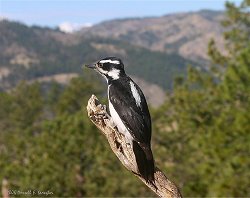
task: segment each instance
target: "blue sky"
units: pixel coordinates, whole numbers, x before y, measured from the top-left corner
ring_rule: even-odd
[[[118,18],[136,17],[155,16],[159,16],[171,13],[181,12],[196,11],[202,9],[223,10],[225,1],[223,0],[155,0],[157,1],[149,0],[83,0],[0,0],[0,16],[23,22],[29,25],[37,25],[54,27],[65,22],[76,24],[95,24],[105,20],[108,20]],[[238,4],[240,0],[231,0]]]

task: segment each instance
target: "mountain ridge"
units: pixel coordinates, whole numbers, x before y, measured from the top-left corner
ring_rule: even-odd
[[[185,76],[187,65],[200,66],[203,70],[205,68],[207,43],[212,36],[216,41],[221,40],[223,30],[219,24],[219,19],[223,19],[223,13],[211,11],[201,11],[197,12],[172,14],[159,17],[134,18],[124,19],[118,19],[107,21],[101,23],[74,33],[64,33],[59,30],[46,27],[32,26],[28,26],[22,23],[5,20],[0,20],[0,31],[1,35],[0,40],[0,90],[12,89],[20,80],[27,80],[32,82],[37,79],[58,79],[53,77],[58,75],[66,78],[65,75],[74,73],[80,75],[84,75],[81,68],[81,64],[91,62],[110,55],[122,58],[126,66],[127,73],[138,79],[144,89],[158,87],[158,94],[163,95],[163,89],[171,90],[173,85],[173,81],[176,76]],[[151,91],[150,96],[156,98]],[[94,80],[98,77],[93,76]]]
[[[190,12],[164,15],[160,17],[131,18],[110,20],[102,22],[91,27],[82,29],[77,33],[87,37],[91,35],[107,38],[111,37],[125,41],[137,46],[143,47],[155,51],[159,51],[167,53],[177,53],[185,58],[196,61],[209,59],[206,52],[207,44],[211,38],[215,38],[219,48],[222,49],[223,43],[223,39],[221,35],[224,29],[220,26],[220,22],[223,18],[223,12],[219,11],[203,10],[197,12]],[[192,46],[196,46],[199,45],[198,50],[192,49]]]

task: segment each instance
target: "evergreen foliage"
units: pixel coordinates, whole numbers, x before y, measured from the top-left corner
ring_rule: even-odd
[[[250,165],[249,150],[250,152],[250,118],[249,114],[250,110],[250,38],[249,25],[250,19],[249,10],[250,2],[245,0],[238,9],[233,3],[226,3],[227,11],[227,18],[223,23],[229,29],[225,34],[226,47],[227,51],[225,55],[216,48],[216,43],[212,40],[209,46],[209,53],[213,64],[209,73],[201,73],[193,68],[189,69],[187,80],[179,79],[176,80],[174,92],[170,94],[164,105],[155,115],[154,121],[158,139],[155,139],[156,149],[160,165],[165,163],[166,172],[172,175],[182,187],[184,196],[225,196],[242,197],[250,195],[249,187],[250,185],[249,179],[250,175],[248,169]],[[166,155],[166,159],[161,157]]]
[[[250,164],[249,152],[250,148],[250,61],[249,0],[244,0],[238,8],[233,3],[227,3],[227,17],[223,23],[228,29],[225,35],[227,53],[221,53],[216,47],[216,43],[212,40],[208,49],[211,59],[211,71],[204,73],[190,67],[186,78],[176,78],[173,92],[169,93],[164,105],[159,108],[151,110],[153,122],[153,152],[158,166],[173,180],[179,185],[184,196],[202,196],[245,197],[250,195],[250,174],[249,170]],[[24,82],[20,83],[13,91],[0,93],[0,182],[5,178],[9,181],[10,190],[36,190],[53,192],[52,196],[107,196],[155,196],[140,181],[125,170],[110,150],[109,146],[105,139],[87,117],[85,108],[88,98],[94,93],[105,102],[102,86],[100,82],[85,77],[73,79],[67,87],[63,88],[56,84],[49,86],[49,90],[44,91],[42,85],[37,83],[29,85]]]

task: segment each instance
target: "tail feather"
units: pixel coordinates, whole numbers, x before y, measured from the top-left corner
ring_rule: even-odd
[[[154,180],[154,161],[151,149],[148,149],[147,151],[148,153],[146,154],[144,150],[142,148],[137,142],[133,141],[133,149],[135,156],[139,172],[144,179],[148,182],[153,182]]]

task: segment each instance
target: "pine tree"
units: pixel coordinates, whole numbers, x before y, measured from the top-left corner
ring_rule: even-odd
[[[250,136],[250,118],[249,114],[250,110],[250,35],[250,28],[249,1],[244,0],[238,8],[232,3],[226,3],[226,17],[222,24],[226,27],[225,37],[225,47],[226,51],[220,52],[216,47],[216,43],[212,40],[208,49],[211,60],[211,71],[203,73],[192,67],[189,68],[187,79],[180,79],[176,80],[174,92],[168,95],[168,98],[164,105],[154,117],[155,131],[157,131],[159,139],[155,138],[157,154],[162,158],[160,164],[165,164],[166,171],[172,173],[173,177],[178,179],[177,183],[181,184],[184,196],[245,196],[250,194],[248,186],[250,185],[248,179],[250,175],[247,167],[250,167],[250,161],[248,156]]]

